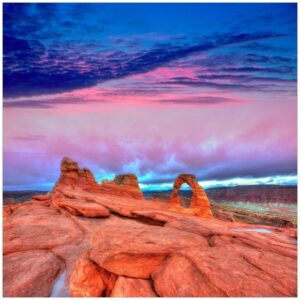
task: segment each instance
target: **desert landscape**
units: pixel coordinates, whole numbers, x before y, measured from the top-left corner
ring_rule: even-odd
[[[78,2],[3,2],[3,67],[3,137],[2,228],[3,244],[2,297],[172,297],[297,297],[297,240],[298,221],[297,208],[298,177],[297,118],[298,81],[297,56],[298,10],[295,2],[183,3]]]
[[[98,297],[102,296],[119,297],[190,297],[297,296],[297,229],[288,226],[278,227],[261,224],[248,224],[246,219],[236,221],[236,211],[225,212],[219,207],[213,209],[203,189],[192,174],[180,174],[174,182],[174,189],[168,202],[155,199],[146,200],[140,190],[137,177],[132,174],[117,175],[113,181],[104,180],[100,185],[96,182],[91,172],[86,168],[80,168],[77,163],[68,158],[64,158],[61,164],[61,174],[53,190],[46,194],[32,196],[32,200],[17,204],[8,204],[3,207],[4,231],[4,297]],[[189,207],[183,207],[180,203],[179,189],[184,182],[192,187],[192,196]]]

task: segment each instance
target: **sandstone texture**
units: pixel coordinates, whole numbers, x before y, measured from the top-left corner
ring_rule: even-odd
[[[186,183],[187,184],[191,187],[192,191],[192,196],[190,206],[191,210],[192,208],[196,213],[196,215],[207,218],[212,218],[212,214],[209,201],[204,190],[198,183],[195,176],[190,174],[180,174],[176,179],[174,183],[174,187],[173,192],[171,198],[171,203],[172,203],[177,206],[180,206],[180,203],[179,190],[182,184]]]
[[[138,181],[137,177],[133,174],[126,174],[118,175],[111,181],[105,180],[100,184],[97,183],[93,175],[89,169],[85,168],[80,168],[77,163],[68,158],[63,158],[61,165],[61,174],[53,192],[59,191],[63,187],[67,185],[74,188],[77,187],[83,190],[96,193],[104,193],[121,196],[129,197],[139,199],[143,199],[143,195],[139,187]]]
[[[155,293],[150,280],[140,279],[131,278],[122,276],[119,276],[115,284],[110,296],[113,297],[157,297],[156,293]]]
[[[116,176],[115,181],[98,184],[89,170],[80,168],[71,159],[64,159],[61,168],[61,175],[54,189],[46,196],[21,204],[5,206],[3,224],[4,234],[3,239],[4,271],[3,276],[4,296],[35,297],[50,296],[54,288],[60,282],[61,274],[66,274],[66,283],[71,297],[222,297],[284,297],[297,296],[297,228],[279,228],[263,225],[248,224],[213,218],[206,195],[193,176],[181,175],[175,180],[173,197],[170,202],[149,201],[138,195],[139,186],[136,177],[127,175]],[[177,200],[178,190],[183,182],[189,182],[195,194],[190,208],[182,208]]]
[[[59,258],[49,251],[45,250],[32,250],[28,251],[24,251],[12,253],[4,256],[3,263],[3,278],[4,296],[9,297],[46,297],[51,295],[52,286],[60,272],[64,269],[64,265]]]

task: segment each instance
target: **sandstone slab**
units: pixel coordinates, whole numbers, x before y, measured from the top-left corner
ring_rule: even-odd
[[[50,207],[46,207],[39,205],[25,205],[16,209],[3,225],[3,252],[6,254],[18,251],[42,249],[50,249],[58,245],[67,244],[75,244],[81,241],[84,235],[83,231],[80,228],[72,219],[65,216],[55,209]]]
[[[116,279],[116,275],[112,274],[101,268],[90,260],[86,251],[76,262],[76,265],[72,274],[70,278],[70,293],[72,297],[96,297],[105,296],[109,295]]]
[[[72,214],[76,216],[81,216],[93,218],[94,217],[106,217],[110,216],[110,214],[109,210],[104,207],[100,204],[94,202],[88,201],[83,201],[81,200],[58,197],[51,200],[54,206],[62,208],[66,210]]]
[[[198,235],[174,229],[157,226],[145,225],[138,222],[130,221],[120,221],[115,225],[105,226],[94,234],[93,239],[93,247],[90,254],[90,258],[100,266],[109,271],[118,275],[124,275],[130,277],[148,279],[155,268],[171,253],[179,249],[194,246],[201,248],[209,247],[206,239]]]
[[[154,291],[152,286],[152,282],[150,280],[142,279],[132,278],[121,276],[119,276],[115,283],[115,284],[110,296],[113,297],[157,297],[156,293]]]
[[[3,283],[4,289],[3,293],[5,297],[46,297],[50,295],[52,290],[53,284],[60,273],[65,267],[61,260],[59,258],[49,251],[41,250],[32,250],[30,251],[25,251],[13,253],[4,256],[3,263]]]

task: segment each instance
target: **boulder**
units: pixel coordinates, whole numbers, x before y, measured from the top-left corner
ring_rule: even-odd
[[[84,234],[80,227],[71,219],[61,213],[54,208],[37,205],[29,205],[19,206],[6,221],[3,226],[3,250],[4,254],[20,251],[42,249],[49,249],[55,246],[69,243],[70,244],[75,244],[82,240]]]
[[[33,250],[29,251],[23,251],[4,255],[3,264],[3,284],[4,288],[3,293],[4,297],[48,297],[51,293],[55,281],[65,267],[61,260],[59,258],[49,251],[43,250]]]
[[[119,220],[115,224],[104,226],[93,235],[93,245],[89,258],[103,268],[113,273],[130,277],[148,279],[155,268],[173,252],[184,247],[189,247],[196,246],[200,248],[208,247],[207,240],[201,236],[175,229],[141,224],[133,221],[123,221]]]
[[[162,297],[225,297],[226,293],[220,289],[208,280],[205,275],[201,274],[194,262],[189,258],[179,254],[174,253],[152,273],[152,278],[154,282],[155,291]]]
[[[121,298],[128,297],[157,297],[157,296],[152,287],[152,282],[149,280],[143,279],[131,278],[123,276],[119,276],[115,283],[115,284],[110,296],[113,297],[123,297]]]
[[[80,257],[77,261],[73,272],[70,278],[70,295],[73,297],[95,297],[108,296],[110,293],[116,279],[115,275],[108,272],[101,268],[91,261],[88,257],[88,253],[86,252],[80,256]]]

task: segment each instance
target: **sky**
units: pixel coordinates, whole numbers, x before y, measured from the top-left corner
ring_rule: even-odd
[[[99,182],[105,178],[112,179],[116,174],[133,173],[138,176],[141,187],[145,190],[170,188],[179,173],[192,173],[206,187],[246,184],[297,184],[297,7],[295,3],[277,4],[206,4],[202,3],[188,4],[124,4],[3,3],[3,106],[4,190],[49,190],[58,178],[60,161],[66,156],[89,168]]]

